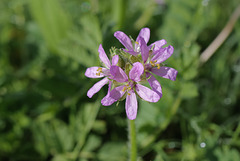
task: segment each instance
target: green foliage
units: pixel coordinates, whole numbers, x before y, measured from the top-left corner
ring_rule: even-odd
[[[138,115],[136,120],[138,151],[139,160],[173,161],[177,160],[188,161],[200,160],[205,161],[240,161],[240,119],[239,103],[240,97],[240,48],[239,44],[240,30],[239,20],[235,25],[233,31],[223,44],[205,64],[200,65],[199,58],[202,51],[208,47],[227,22],[235,7],[239,4],[238,0],[210,0],[194,1],[184,0],[165,0],[163,4],[153,0],[146,1],[120,0],[113,1],[103,0],[68,1],[64,0],[1,0],[0,6],[0,160],[11,160],[15,161],[26,160],[77,161],[95,160],[100,161],[122,161],[128,159],[127,122],[123,103],[115,104],[110,107],[103,107],[100,102],[108,90],[106,86],[90,100],[86,95],[88,89],[100,79],[87,79],[84,74],[87,67],[100,65],[98,55],[98,47],[102,42],[107,55],[111,46],[122,47],[112,34],[118,29],[135,38],[142,27],[149,27],[151,31],[150,43],[160,39],[166,39],[168,44],[174,47],[174,55],[166,61],[166,66],[172,67],[178,70],[177,80],[174,82],[157,77],[163,88],[163,96],[158,103],[149,103],[139,99],[139,106]]]

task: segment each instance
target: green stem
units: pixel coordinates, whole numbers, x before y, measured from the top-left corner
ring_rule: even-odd
[[[129,120],[128,122],[129,130],[129,134],[130,146],[129,144],[130,151],[129,149],[130,155],[130,161],[136,161],[137,159],[137,152],[136,137],[136,133],[135,122],[134,120]]]

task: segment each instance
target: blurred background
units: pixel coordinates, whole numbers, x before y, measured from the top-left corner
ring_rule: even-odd
[[[211,58],[203,63],[200,58],[201,53],[206,49],[222,30],[239,4],[239,0],[123,0],[0,0],[0,161],[125,161],[128,157],[128,142],[127,119],[124,107],[124,102],[107,107],[102,106],[100,102],[107,92],[107,85],[90,100],[86,95],[88,89],[100,79],[87,79],[84,74],[87,67],[99,66],[98,48],[101,43],[108,55],[110,46],[123,47],[113,35],[114,31],[121,30],[135,39],[142,27],[149,27],[151,31],[150,43],[165,38],[175,49],[173,56],[166,61],[166,66],[176,68],[179,73],[175,82],[159,77],[163,90],[163,96],[158,103],[150,103],[139,100],[139,106],[138,115],[136,120],[137,132],[138,153],[140,161],[239,161],[240,157],[240,52],[240,19],[233,25],[233,29],[228,37]]]

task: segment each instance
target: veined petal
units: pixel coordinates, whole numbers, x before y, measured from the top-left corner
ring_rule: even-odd
[[[162,95],[162,89],[160,84],[156,78],[151,74],[147,72],[146,75],[147,78],[148,76],[148,81],[153,91],[155,91],[160,97],[161,99]]]
[[[154,53],[160,49],[165,45],[167,44],[166,40],[162,39],[163,40],[159,40],[153,43],[149,46],[150,50],[154,45],[153,52]]]
[[[111,89],[112,83],[113,82],[109,81],[108,92],[106,96],[101,100],[102,105],[105,106],[109,106],[113,104],[113,103],[117,101],[118,100],[116,100],[111,97],[110,96]]]
[[[119,56],[118,55],[114,55],[112,58],[112,65],[117,65],[117,64],[119,60]]]
[[[111,65],[109,60],[102,46],[102,44],[100,44],[99,47],[98,51],[99,53],[99,57],[104,64],[105,64],[107,68],[110,68]]]
[[[129,49],[129,51],[124,49],[122,50],[130,54],[135,56],[139,54],[139,53],[133,50],[130,51]]]
[[[154,91],[140,84],[136,84],[135,89],[136,87],[136,91],[140,97],[146,101],[151,102],[157,102],[160,98],[160,96]]]
[[[124,90],[125,85],[121,85],[123,86],[119,86],[113,89],[110,93],[109,97],[110,97],[116,101],[120,99],[122,96],[123,98],[124,93],[125,95],[126,90]]]
[[[161,57],[159,56],[163,55],[164,51],[165,53],[166,48],[160,48],[159,50],[155,52],[153,57],[152,57],[151,61],[156,61]]]
[[[153,68],[152,67],[151,72],[155,74],[164,78],[171,79],[169,80],[175,81],[176,79],[176,78],[178,71],[174,69],[169,67],[163,67],[165,66],[161,67],[159,68],[161,69]]]
[[[139,38],[141,52],[142,58],[145,64],[145,62],[146,62],[149,56],[149,49],[146,43],[142,37]]]
[[[148,28],[142,28],[140,32],[139,33],[138,37],[137,37],[136,41],[139,42],[140,37],[142,37],[147,45],[148,42],[150,37],[150,29]]]
[[[107,71],[108,69],[101,67],[90,67],[89,69],[88,67],[85,73],[85,76],[91,78],[100,78],[105,76],[103,72],[100,72],[97,70],[101,69],[103,71]]]
[[[129,37],[124,33],[120,31],[116,31],[114,34],[114,35],[122,44],[122,46],[123,44],[125,48],[129,50],[133,50],[132,42],[131,41]]]
[[[130,90],[128,93],[127,97],[126,98],[125,107],[127,116],[130,120],[134,120],[135,119],[137,115],[137,111],[138,107],[136,95],[133,90]]]
[[[141,75],[142,75],[144,71],[144,67],[143,66],[140,62],[135,62],[137,63],[134,63],[132,68],[129,73],[129,75],[130,79],[136,82],[142,81],[141,80]]]
[[[88,90],[87,95],[89,98],[90,98],[100,90],[103,86],[109,82],[108,78],[107,77],[103,79],[95,84]]]
[[[113,79],[119,82],[124,82],[128,81],[128,77],[124,71],[118,66],[111,66],[110,70],[111,76],[112,74],[112,79]]]
[[[152,61],[156,60],[156,64],[159,64],[163,62],[169,58],[173,53],[174,49],[170,44],[169,46],[165,48],[162,50],[160,49],[156,55],[152,58]]]

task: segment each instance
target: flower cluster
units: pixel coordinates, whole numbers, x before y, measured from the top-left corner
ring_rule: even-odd
[[[105,84],[109,84],[108,87],[108,92],[106,96],[101,100],[102,106],[109,106],[118,101],[126,99],[125,106],[127,116],[130,120],[134,120],[136,118],[138,106],[137,101],[137,96],[146,101],[151,102],[157,102],[162,96],[162,89],[160,84],[154,76],[153,74],[175,81],[178,72],[174,69],[169,67],[164,66],[160,63],[162,63],[172,55],[174,48],[170,45],[167,47],[163,47],[167,42],[163,39],[155,42],[148,46],[147,44],[149,40],[150,36],[150,32],[149,28],[143,28],[140,32],[136,40],[136,41],[129,37],[124,33],[120,31],[115,32],[114,35],[122,44],[126,48],[122,49],[111,48],[111,62],[105,52],[101,44],[98,50],[100,59],[104,67],[91,67],[86,70],[85,76],[91,78],[104,78],[92,86],[87,93],[87,96],[90,98],[102,88]],[[144,82],[148,82],[151,88],[151,89],[142,85]]]

